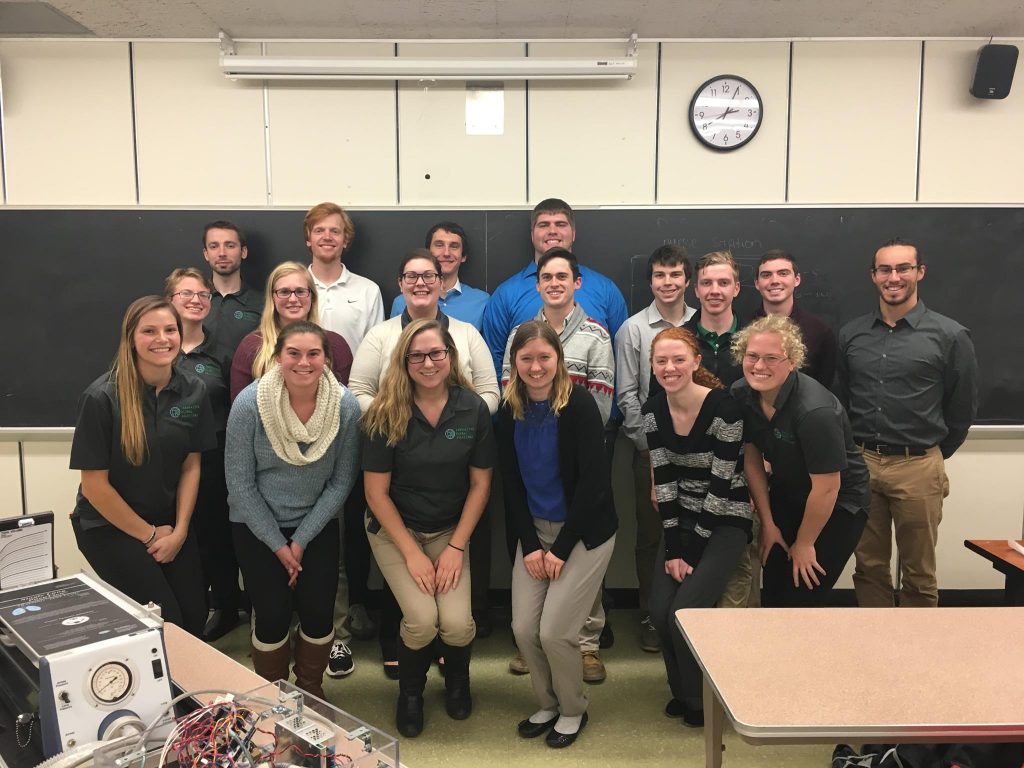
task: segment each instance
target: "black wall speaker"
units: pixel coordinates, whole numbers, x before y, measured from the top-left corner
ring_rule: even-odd
[[[1009,93],[1018,56],[1017,46],[1000,44],[989,44],[981,48],[974,78],[970,91],[973,96],[984,99],[1005,99]]]

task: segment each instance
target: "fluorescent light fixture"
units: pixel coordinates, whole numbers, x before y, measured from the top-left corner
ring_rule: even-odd
[[[233,41],[221,32],[220,68],[228,79],[290,80],[464,80],[476,81],[519,80],[630,79],[638,70],[637,42],[635,33],[630,40],[630,49],[626,56],[619,58],[439,58],[420,59],[396,57],[384,58],[305,57],[285,56],[240,56],[235,54]]]

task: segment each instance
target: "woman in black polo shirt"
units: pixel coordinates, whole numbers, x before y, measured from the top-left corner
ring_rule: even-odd
[[[213,286],[205,275],[194,267],[175,269],[165,280],[164,295],[176,307],[182,322],[181,353],[175,365],[177,370],[195,375],[205,384],[210,399],[218,445],[202,454],[200,483],[193,519],[205,583],[210,591],[210,601],[213,612],[204,629],[203,638],[208,641],[219,639],[239,623],[238,610],[241,596],[238,581],[238,570],[228,513],[224,463],[224,441],[230,401],[229,395],[230,353],[211,334],[204,324],[211,311]]]
[[[583,687],[579,632],[598,593],[613,552],[617,523],[610,483],[610,471],[603,441],[604,423],[593,396],[583,387],[572,383],[557,333],[546,322],[530,321],[519,326],[510,345],[510,378],[497,422],[506,514],[510,517],[518,543],[512,575],[512,626],[518,648],[527,662],[539,710],[518,724],[518,735],[530,739],[547,733],[546,742],[552,748],[570,747],[588,722],[587,699]]]
[[[469,660],[476,627],[471,616],[468,541],[486,505],[496,451],[488,408],[460,371],[459,353],[449,332],[435,320],[413,320],[401,333],[378,393],[364,416],[363,470],[368,511],[365,525],[373,554],[402,611],[399,648],[399,693],[395,723],[403,736],[416,737],[423,729],[423,693],[435,638],[439,636],[446,661],[446,711],[455,720],[470,716]]]
[[[141,603],[152,601],[161,605],[164,618],[199,636],[206,620],[206,605],[196,537],[189,527],[199,486],[201,453],[216,446],[213,419],[205,386],[196,378],[173,368],[181,347],[181,320],[171,303],[161,296],[147,296],[132,302],[123,318],[119,348],[113,368],[88,387],[81,398],[71,452],[70,467],[81,471],[81,483],[72,520],[78,546],[100,578]]]
[[[745,473],[761,523],[760,556],[764,565],[761,604],[767,607],[826,606],[832,588],[855,549],[865,525],[870,496],[868,472],[861,453],[853,441],[849,417],[835,396],[817,381],[800,372],[807,353],[798,327],[787,317],[771,315],[754,321],[733,338],[733,354],[743,367],[745,379],[734,383],[732,391],[744,411]],[[771,477],[766,473],[765,460],[771,465]]]

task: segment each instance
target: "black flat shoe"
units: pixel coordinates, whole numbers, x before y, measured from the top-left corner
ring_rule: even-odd
[[[572,745],[587,724],[589,715],[585,712],[582,717],[579,727],[575,733],[565,734],[559,732],[553,728],[548,734],[546,738],[546,743],[549,747],[558,749],[568,747]]]
[[[704,714],[703,709],[690,709],[684,705],[682,717],[682,722],[684,726],[695,728],[702,728],[704,725]]]
[[[555,715],[551,720],[541,723],[535,723],[527,719],[523,720],[518,724],[517,729],[519,736],[526,738],[535,738],[545,734],[557,721],[559,716]]]
[[[666,705],[664,709],[664,715],[669,718],[675,719],[682,718],[686,709],[684,704],[680,701],[678,699],[672,698]]]
[[[237,610],[226,610],[216,609],[212,614],[205,626],[202,639],[207,642],[212,642],[221,638],[238,626],[240,622],[239,615]]]

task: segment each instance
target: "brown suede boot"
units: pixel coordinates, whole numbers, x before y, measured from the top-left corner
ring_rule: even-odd
[[[293,670],[296,680],[296,686],[313,696],[326,700],[322,685],[324,672],[327,666],[334,636],[333,632],[324,638],[314,639],[307,637],[300,629],[295,641],[294,661]]]
[[[250,637],[251,641],[251,656],[255,673],[271,682],[289,679],[289,663],[291,659],[291,650],[288,636],[278,644],[269,644],[260,642],[253,632]]]

